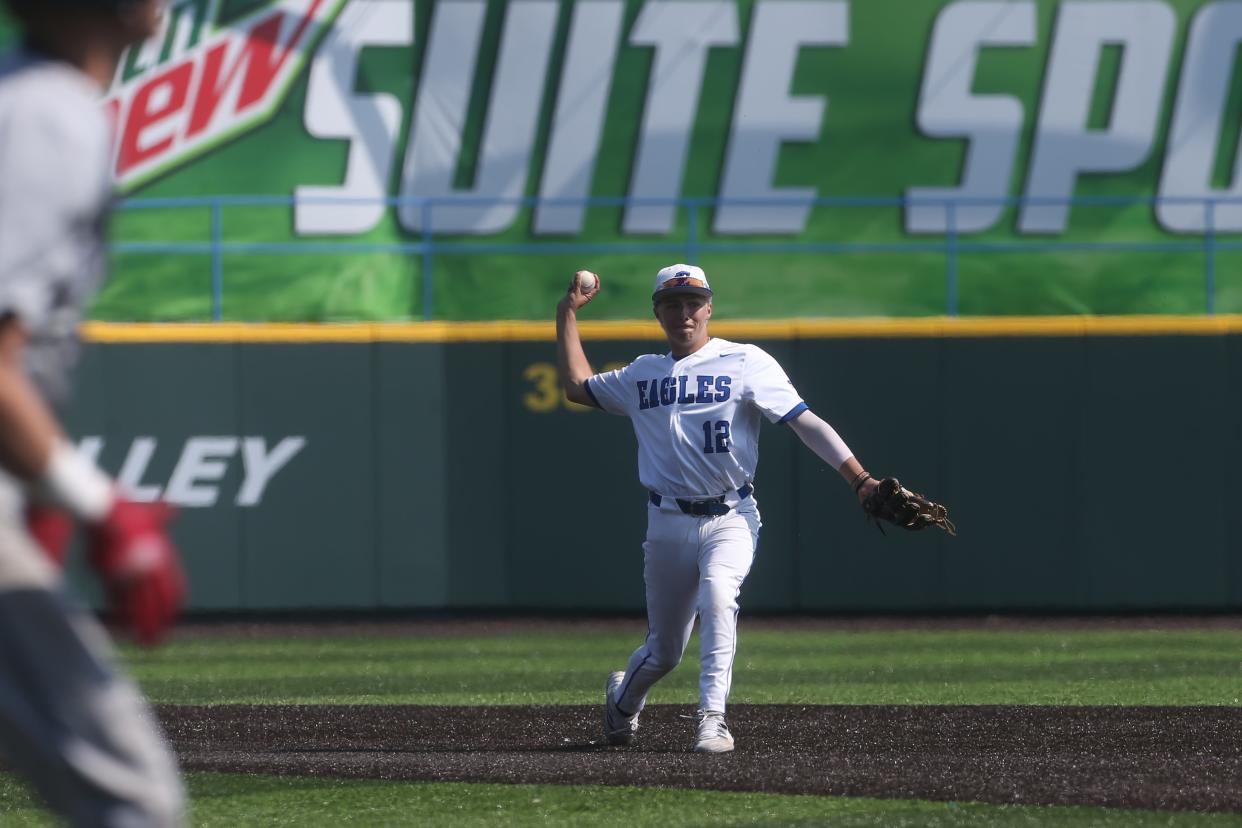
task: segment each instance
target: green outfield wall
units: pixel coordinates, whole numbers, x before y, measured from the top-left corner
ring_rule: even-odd
[[[533,610],[639,610],[646,495],[636,480],[636,443],[627,420],[567,405],[555,386],[550,325],[509,326],[92,328],[82,392],[68,419],[76,438],[142,497],[164,496],[182,507],[175,531],[192,579],[191,609],[202,611],[502,609]],[[719,324],[717,335],[757,342],[779,359],[812,408],[834,424],[873,473],[891,474],[949,504],[961,534],[880,532],[864,522],[847,488],[784,427],[764,425],[756,491],[764,521],[758,558],[741,600],[750,609],[815,611],[1205,610],[1242,608],[1242,556],[1236,511],[1242,489],[1234,470],[1242,461],[1242,318],[1117,320],[1059,319],[966,322]],[[586,348],[597,369],[660,348],[656,326],[586,324]]]

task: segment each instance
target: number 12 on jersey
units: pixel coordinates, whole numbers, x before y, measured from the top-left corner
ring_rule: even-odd
[[[730,423],[726,419],[714,422],[708,421],[703,422],[704,440],[703,453],[730,453]]]

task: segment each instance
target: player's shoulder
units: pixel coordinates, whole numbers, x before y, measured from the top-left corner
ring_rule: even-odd
[[[751,344],[733,341],[717,336],[712,336],[709,342],[709,347],[715,349],[716,352],[726,354],[751,350],[757,347]]]
[[[629,363],[612,370],[600,371],[596,376],[602,377],[608,375],[631,377],[649,374],[658,374],[667,370],[667,355],[645,354],[637,357]]]
[[[660,376],[668,372],[669,359],[666,355],[650,354],[643,354],[632,360],[629,364],[622,367],[619,372],[631,379]]]
[[[644,354],[635,358],[628,367],[641,369],[668,365],[669,357],[667,354]]]
[[[720,356],[727,356],[735,354],[742,356],[745,360],[760,362],[774,361],[773,357],[760,346],[748,343],[739,343],[718,339],[717,351]]]
[[[68,64],[47,58],[26,50],[19,50],[0,57],[0,116],[22,125],[30,136],[45,141],[61,142],[81,148],[107,140],[108,132],[106,120],[99,102],[99,90],[89,78]]]
[[[49,58],[28,50],[16,50],[0,57],[0,89],[4,94],[40,102],[44,111],[57,112],[80,105],[96,103],[100,96],[100,90],[85,74],[65,62]],[[48,99],[44,92],[55,92],[57,97]]]

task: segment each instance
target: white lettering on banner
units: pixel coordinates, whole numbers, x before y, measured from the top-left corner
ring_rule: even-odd
[[[209,507],[215,504],[218,494],[218,487],[214,485],[199,485],[220,480],[228,469],[224,460],[232,455],[237,449],[238,441],[236,437],[195,437],[188,440],[169,481],[167,489],[167,500],[171,503],[195,507]]]
[[[145,485],[142,481],[144,475],[157,446],[157,441],[151,437],[139,437],[134,440],[117,477],[118,482],[135,500],[152,501],[160,498],[162,491],[160,486]]]
[[[709,47],[734,45],[739,38],[736,5],[732,0],[668,0],[646,3],[634,26],[630,41],[635,45],[655,47],[656,54],[649,82],[640,136],[630,188],[630,196],[640,202],[627,206],[623,222],[624,232],[632,234],[667,234],[673,229],[676,207],[671,203],[641,203],[642,199],[675,199],[681,194],[688,145],[699,102]]]
[[[1034,202],[1020,212],[1019,233],[1062,232],[1069,221],[1069,207],[1046,202],[1072,197],[1081,174],[1129,172],[1144,163],[1154,145],[1177,21],[1169,5],[1156,0],[1066,1],[1059,6],[1029,166],[1022,177]],[[1038,46],[1035,2],[985,2],[947,3],[938,17],[921,89],[917,118],[921,130],[931,137],[969,140],[960,185],[949,188],[910,188],[906,193],[919,201],[1002,199],[1011,192],[1020,137],[1027,121],[1021,102],[1011,95],[972,95],[980,48]],[[633,28],[629,45],[656,48],[629,186],[622,231],[628,234],[667,234],[674,229],[675,199],[682,196],[687,153],[702,90],[709,48],[735,46],[738,40],[737,4],[732,0],[669,0],[645,3]],[[848,6],[843,4],[841,29],[825,35],[808,15],[833,6],[827,2],[808,4],[802,13],[796,0],[771,0],[755,4],[720,193],[726,199],[815,195],[809,188],[778,190],[771,186],[782,140],[818,139],[823,100],[790,98],[788,84],[801,44],[848,45]],[[589,38],[594,29],[580,20],[587,2],[576,5],[553,133],[557,153],[547,155],[540,194],[548,198],[586,197],[597,159],[600,125],[608,106],[602,95],[616,63],[610,23],[604,24],[597,82],[587,83],[568,73],[589,52],[577,38]],[[808,211],[800,205],[762,210],[725,203],[715,213],[717,234],[759,232],[794,234],[804,231]],[[1088,130],[1087,121],[1103,48],[1119,44],[1122,54],[1107,127]],[[585,211],[581,205],[547,205],[538,211],[535,233],[580,233]],[[953,210],[955,232],[980,232],[994,226],[1004,212],[1003,204],[963,204]],[[948,210],[942,205],[911,206],[905,219],[909,232],[948,232]],[[573,144],[565,91],[585,85],[596,92],[582,112],[583,142]],[[1215,158],[1192,141],[1191,150],[1177,160],[1192,170],[1210,170]],[[1236,40],[1221,34],[1203,48],[1216,52],[1214,67],[1231,55]],[[485,235],[503,222],[454,224],[454,230]],[[1227,89],[1229,72],[1216,71],[1210,90]],[[601,0],[598,19],[611,22],[617,13]],[[1221,18],[1232,22],[1237,3],[1222,3]],[[1234,213],[1221,208],[1221,231],[1232,227]],[[1185,82],[1180,98],[1192,98],[1193,81]],[[471,60],[459,66],[468,75],[478,43],[472,42]],[[1226,94],[1211,104],[1222,111]],[[467,90],[457,109],[465,112]],[[416,227],[411,210],[405,226]],[[420,89],[419,97],[441,97]],[[475,196],[495,194],[478,187]],[[1198,17],[1212,16],[1210,4]],[[1242,207],[1234,208],[1242,225]]]
[[[180,507],[201,508],[215,506],[220,496],[220,481],[225,478],[240,446],[242,480],[233,504],[240,507],[259,506],[271,481],[307,446],[307,438],[300,436],[284,437],[269,450],[264,437],[213,436],[188,438],[181,449],[166,488],[144,481],[151,462],[158,450],[158,440],[148,435],[133,438],[117,475],[118,483],[130,498],[141,501],[153,501],[161,498]],[[77,450],[97,464],[105,441],[98,436],[86,436],[79,441]]]
[[[584,199],[590,195],[590,187],[598,156],[610,88],[619,47],[624,8],[622,0],[598,0],[574,4],[572,23],[560,83],[540,189],[541,196],[546,199]],[[536,208],[534,232],[538,234],[581,233],[586,206],[580,203],[542,203]]]
[[[287,437],[282,440],[268,454],[264,438],[259,437],[247,437],[242,442],[242,453],[245,476],[235,502],[240,506],[253,506],[259,503],[268,484],[278,471],[286,465],[304,448],[306,441],[304,437]]]
[[[1035,199],[1066,199],[1073,195],[1079,174],[1130,171],[1147,160],[1155,135],[1176,22],[1173,11],[1162,2],[1151,0],[1100,2],[1065,2],[1058,9],[1057,28],[1046,78],[1025,195]],[[1108,128],[1088,130],[1087,123],[1102,50],[1106,44],[1121,44],[1122,51]],[[1022,208],[1018,224],[1023,233],[1060,233],[1066,230],[1070,208],[1067,202],[1027,202]]]
[[[1215,190],[1211,184],[1213,168],[1218,154],[1224,115],[1242,41],[1242,2],[1219,2],[1206,4],[1196,13],[1189,34],[1160,184],[1160,195],[1181,198],[1242,198],[1242,140],[1237,143],[1237,153],[1232,165],[1232,185],[1226,190]],[[1164,228],[1175,232],[1202,233],[1208,230],[1206,206],[1198,203],[1159,203],[1156,208],[1157,219]],[[1214,205],[1211,229],[1215,232],[1242,233],[1242,203]]]
[[[460,0],[452,3],[439,3],[434,7],[407,149],[402,179],[402,196],[411,196],[418,192],[429,196],[450,192],[460,153],[470,93],[473,85],[486,9],[485,0]],[[421,228],[423,223],[422,207],[415,205],[403,205],[399,212],[402,224],[409,229]]]
[[[969,142],[960,186],[948,188],[914,187],[907,190],[906,231],[912,233],[947,233],[951,226],[956,232],[971,233],[990,229],[1003,214],[1024,119],[1023,105],[1016,97],[1005,95],[974,95],[972,91],[980,48],[1030,46],[1036,41],[1036,3],[993,0],[989,2],[960,2],[944,7],[935,23],[922,81],[917,112],[917,125],[924,134],[939,138],[966,138]],[[1001,199],[995,203],[966,204],[955,207],[951,223],[946,202],[956,199]]]
[[[726,199],[757,199],[804,200],[802,204],[721,204],[715,213],[714,231],[721,234],[772,233],[798,234],[805,229],[811,202],[817,194],[814,188],[772,188],[782,141],[815,141],[819,137],[826,105],[822,97],[788,95],[801,45],[847,45],[849,37],[849,7],[845,2],[764,2],[755,7],[729,140],[721,196]]]
[[[497,234],[508,228],[522,208],[519,203],[497,203],[492,199],[515,199],[524,196],[559,9],[558,0],[512,0],[505,6],[505,19],[473,187],[468,190],[454,190],[453,181],[459,162],[468,101],[484,19],[485,4],[476,0],[459,0],[436,5],[422,82],[415,109],[414,122],[403,175],[403,195],[457,201],[432,207],[431,226],[439,233]],[[398,213],[403,227],[415,232],[422,231],[424,220],[420,204],[404,205]]]
[[[626,36],[628,0],[509,0],[458,0],[434,4],[421,52],[414,49],[415,0],[272,0],[220,26],[221,0],[182,0],[173,3],[157,36],[125,54],[104,105],[117,124],[116,173],[128,189],[266,121],[285,100],[320,33],[338,17],[311,69],[303,118],[311,137],[349,143],[349,157],[339,181],[309,181],[296,189],[293,223],[298,234],[362,234],[377,228],[386,212],[382,204],[313,204],[314,197],[382,198],[396,176],[401,196],[448,199],[431,217],[431,229],[442,233],[487,235],[509,230],[522,210],[511,201],[529,193],[531,170],[543,169],[536,193],[549,201],[534,210],[533,234],[580,234],[588,211],[577,200],[590,197],[609,115],[616,68],[628,53],[652,53],[636,140],[614,164],[630,173],[621,230],[627,234],[666,234],[674,231],[693,136],[712,49],[745,50],[717,192],[725,200],[794,198],[794,204],[762,208],[727,202],[713,212],[715,234],[804,232],[818,185],[825,177],[774,187],[785,143],[821,141],[832,124],[826,95],[790,94],[802,49],[856,45],[848,30],[859,6],[845,0],[646,0]],[[1180,77],[1169,83],[1179,11],[1166,0],[1061,0],[1050,39],[1038,31],[1035,0],[962,0],[940,4],[924,63],[915,118],[922,137],[967,144],[959,177],[949,187],[910,181],[904,225],[909,233],[945,233],[950,228],[945,200],[1000,199],[1020,188],[1035,201],[1018,211],[1017,233],[1061,233],[1069,226],[1071,209],[1054,201],[1073,197],[1081,177],[1150,168],[1168,86],[1176,89],[1159,180],[1140,185],[1160,196],[1189,199],[1242,197],[1242,147],[1226,187],[1213,184],[1222,138],[1242,25],[1242,3],[1220,0],[1200,4],[1188,28]],[[1026,112],[1017,94],[975,94],[981,53],[989,48],[1031,49],[1031,64],[1046,51],[1038,112]],[[360,57],[368,46],[403,48],[422,61],[409,112],[396,94],[355,91]],[[1087,126],[1103,50],[1120,46],[1118,76],[1106,126]],[[474,88],[490,88],[472,180],[458,188]],[[1204,233],[1207,213],[1201,203],[1156,204],[1155,223],[1172,232]],[[994,228],[1006,211],[996,204],[962,203],[954,209],[954,231],[971,234]],[[503,16],[491,83],[476,83],[489,8]],[[1215,232],[1242,232],[1242,203],[1214,206]],[[546,89],[556,86],[544,159],[533,158]],[[569,14],[560,78],[548,80],[561,8]],[[408,204],[396,211],[403,230],[424,230],[422,207]],[[1033,128],[1030,157],[1019,158],[1020,136]],[[1031,82],[999,73],[983,82]],[[902,105],[901,91],[875,106]],[[750,15],[743,44],[740,14]],[[408,118],[410,135],[398,134]]]
[[[390,94],[354,94],[359,54],[364,46],[407,46],[413,42],[413,5],[406,0],[371,0],[347,6],[318,52],[310,69],[304,122],[309,133],[317,138],[350,140],[350,145],[344,183],[340,186],[298,186],[295,191],[294,224],[298,234],[362,234],[374,228],[384,216],[386,193],[402,118],[402,103]],[[310,202],[302,200],[335,198],[359,199],[359,203]]]
[[[77,446],[77,450],[81,455],[95,464],[99,464],[99,457],[103,447],[103,438],[95,436],[88,436],[80,439]]]

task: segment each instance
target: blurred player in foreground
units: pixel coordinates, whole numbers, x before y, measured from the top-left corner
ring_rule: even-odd
[[[155,643],[171,624],[185,595],[184,578],[165,529],[167,508],[124,500],[112,480],[72,448],[51,409],[68,395],[81,309],[99,287],[104,270],[104,232],[110,199],[110,129],[98,101],[125,47],[156,32],[163,0],[3,0],[25,34],[22,46],[0,62],[0,467],[0,651],[0,749],[58,815],[77,826],[180,826],[184,797],[174,758],[138,689],[117,673],[107,636],[91,615],[66,594],[60,569],[74,518],[85,527],[89,561],[106,591],[114,616],[143,643]]]
[[[760,348],[708,336],[713,294],[703,270],[679,263],[658,271],[652,309],[668,340],[669,354],[641,356],[621,370],[594,374],[582,348],[575,313],[599,293],[599,277],[583,270],[576,274],[557,309],[558,362],[562,384],[569,400],[630,417],[639,443],[639,480],[650,490],[644,572],[649,630],[646,641],[631,656],[626,670],[610,674],[605,689],[604,728],[609,744],[629,744],[637,732],[639,716],[652,686],[680,663],[697,615],[700,619],[701,655],[700,698],[694,751],[721,754],[735,748],[725,718],[736,645],[738,595],[754,559],[761,522],[754,493],[760,417],[788,425],[814,453],[839,472],[863,502],[876,486],[832,427],[809,410],[778,363]]]

